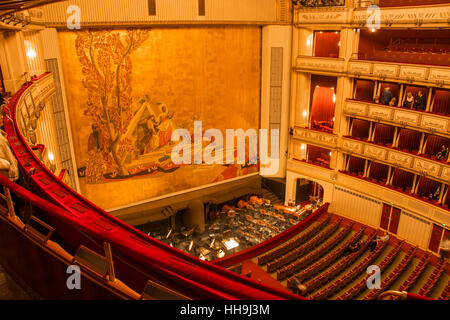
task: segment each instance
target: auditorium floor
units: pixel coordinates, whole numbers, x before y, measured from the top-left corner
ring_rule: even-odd
[[[4,268],[0,265],[0,300],[37,300],[40,298],[29,289],[25,289],[22,287],[13,279],[5,272]]]

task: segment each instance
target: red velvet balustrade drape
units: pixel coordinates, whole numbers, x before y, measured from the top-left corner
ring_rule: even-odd
[[[387,179],[389,168],[388,166],[380,163],[372,162],[371,161],[370,168],[369,179],[375,179],[380,182],[381,182],[385,179]]]
[[[414,180],[414,174],[406,171],[401,170],[396,168],[393,174],[392,185],[396,187],[405,189],[408,188],[412,188]]]
[[[393,126],[386,125],[377,123],[375,126],[374,142],[380,144],[388,145],[392,145],[394,137],[395,129]]]
[[[333,100],[333,96],[335,93],[334,88],[318,86],[314,90],[311,111],[311,124],[312,128],[321,129],[327,131],[333,131],[334,120],[335,104]]]
[[[417,194],[424,197],[428,197],[430,194],[434,194],[436,191],[441,185],[442,184],[438,182],[427,178],[423,176],[421,176],[419,180],[419,186],[418,184]]]
[[[413,130],[405,129],[401,129],[399,133],[399,140],[398,147],[399,149],[404,151],[418,153],[420,146],[421,137],[421,133]]]
[[[435,96],[434,98],[433,113],[448,115],[450,114],[450,91],[448,90],[436,90]]]
[[[370,123],[369,121],[357,119],[353,119],[352,134],[351,136],[355,138],[366,139],[369,137]]]
[[[357,79],[359,80],[356,80],[355,99],[361,101],[367,101],[371,102],[373,100],[374,92],[374,85],[375,87],[374,81]]]

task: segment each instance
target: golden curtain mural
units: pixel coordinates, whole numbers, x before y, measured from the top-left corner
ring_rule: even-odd
[[[172,132],[178,128],[184,128],[192,133],[194,120],[203,121],[203,131],[214,127],[225,133],[225,129],[258,129],[260,104],[260,72],[261,30],[256,27],[203,27],[199,28],[173,28],[81,31],[77,32],[64,31],[59,33],[59,38],[72,132],[82,194],[103,208],[108,209],[259,171],[256,165],[173,165],[170,155],[175,143],[170,141]]]

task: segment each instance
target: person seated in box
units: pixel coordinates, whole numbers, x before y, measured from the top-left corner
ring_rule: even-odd
[[[397,98],[394,97],[394,99],[393,97],[389,103],[389,106],[396,107],[398,103],[397,102]]]
[[[426,106],[427,102],[426,99],[423,94],[421,90],[420,92],[419,90],[418,95],[414,102],[414,109],[419,111],[423,111],[426,110]]]
[[[380,100],[382,104],[389,105],[393,97],[392,93],[390,89],[390,87],[386,87],[383,92]]]
[[[442,147],[440,151],[438,152],[436,156],[437,160],[447,160],[449,153],[448,147],[447,147],[444,145],[442,145]]]
[[[414,105],[415,101],[414,97],[411,92],[407,92],[407,94],[405,100],[403,104],[403,107],[411,109]]]
[[[429,197],[428,197],[430,201],[435,201],[439,200],[440,196],[440,187],[438,187],[434,193],[429,195]]]
[[[381,103],[380,100],[380,96],[378,95],[377,94],[373,100],[373,103],[380,104]]]

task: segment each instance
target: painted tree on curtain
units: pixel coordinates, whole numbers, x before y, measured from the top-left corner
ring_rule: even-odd
[[[124,32],[102,31],[94,31],[80,32],[77,36],[75,45],[78,58],[82,66],[83,78],[83,86],[87,89],[88,93],[84,114],[92,119],[92,128],[96,138],[96,158],[89,158],[90,167],[96,169],[87,176],[91,182],[99,181],[104,172],[114,172],[121,176],[127,176],[128,173],[124,166],[125,157],[133,148],[130,141],[123,138],[133,114],[132,105],[131,85],[132,63],[130,56],[149,36],[148,30],[138,30],[134,29]]]

